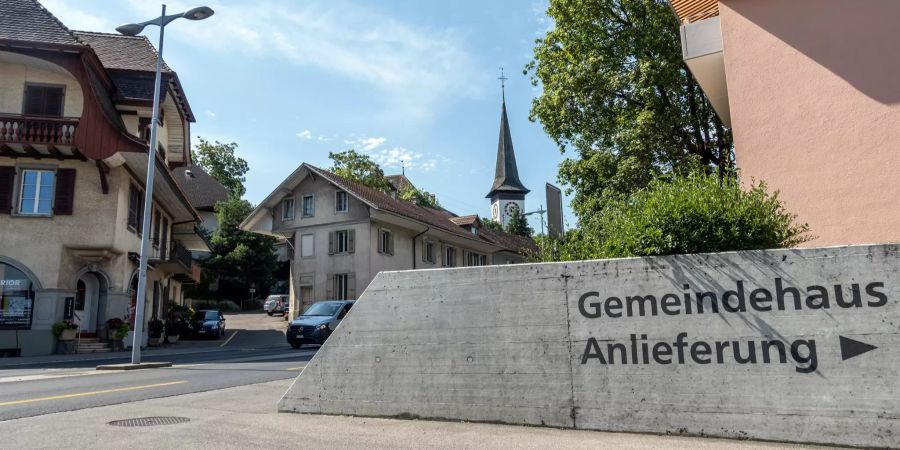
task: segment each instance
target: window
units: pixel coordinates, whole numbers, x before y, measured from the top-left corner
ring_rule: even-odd
[[[313,217],[315,213],[315,208],[314,195],[304,195],[302,198],[302,217]]]
[[[161,215],[160,211],[158,209],[155,214],[155,219],[153,223],[152,238],[152,244],[154,248],[159,248],[160,241]]]
[[[478,234],[478,229],[477,227],[473,225],[471,228],[471,232],[475,235],[477,236]]]
[[[127,220],[127,227],[140,234],[142,225],[144,196],[143,191],[132,184],[129,190],[129,208]]]
[[[394,254],[393,236],[391,231],[386,229],[379,230],[378,252],[390,255]]]
[[[444,252],[444,266],[451,267],[455,266],[455,248],[451,247],[445,247]]]
[[[336,298],[341,300],[349,298],[349,291],[348,274],[336,274],[334,277],[334,290]]]
[[[163,251],[166,255],[169,250],[168,244],[169,226],[168,218],[164,216],[162,218],[162,222],[160,230],[160,245]],[[168,255],[170,257],[174,255]]]
[[[340,230],[329,232],[329,255],[338,254],[354,253],[355,249],[355,230],[351,229],[347,230]]]
[[[294,200],[291,196],[282,200],[282,220],[293,220],[294,216]]]
[[[54,191],[54,186],[55,172],[47,170],[40,170],[24,169],[22,172],[19,201],[19,213],[23,215],[50,215],[52,212],[52,202]]]
[[[314,234],[305,234],[301,236],[300,244],[301,250],[301,257],[306,258],[314,257]]]
[[[343,191],[337,191],[335,195],[335,212],[340,213],[348,211],[348,194]]]
[[[37,115],[61,117],[63,115],[64,93],[64,87],[60,86],[54,86],[30,84],[26,84],[25,89],[23,107],[23,114],[28,115]]]
[[[423,261],[431,263],[435,263],[434,244],[433,242],[426,240],[423,243]]]
[[[467,252],[467,266],[483,266],[487,265],[487,259],[486,255],[481,254],[473,252]]]

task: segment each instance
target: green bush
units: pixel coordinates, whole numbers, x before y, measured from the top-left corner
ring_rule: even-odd
[[[649,186],[623,198],[610,200],[599,215],[567,235],[564,243],[542,258],[560,260],[666,255],[793,247],[810,240],[808,225],[794,223],[796,216],[786,211],[776,193],[768,194],[765,183],[754,184],[742,189],[736,176],[729,175],[722,177],[712,174],[693,174],[654,180]]]

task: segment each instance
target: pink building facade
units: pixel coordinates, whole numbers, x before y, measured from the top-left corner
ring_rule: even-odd
[[[744,182],[765,181],[772,190],[778,190],[788,209],[809,225],[816,238],[806,246],[900,242],[900,30],[900,0],[673,0],[669,1],[682,23],[682,44],[686,62],[723,120],[733,128],[737,164]]]

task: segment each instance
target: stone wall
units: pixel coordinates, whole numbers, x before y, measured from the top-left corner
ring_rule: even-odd
[[[786,250],[381,273],[364,292],[350,314],[295,381],[280,403],[280,411],[292,412],[483,421],[599,430],[684,434],[885,447],[900,446],[900,305],[900,245],[880,245]]]

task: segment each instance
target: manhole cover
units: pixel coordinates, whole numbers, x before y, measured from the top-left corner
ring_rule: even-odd
[[[161,425],[169,425],[188,422],[191,419],[184,417],[145,417],[141,418],[136,418],[112,421],[108,424],[113,426],[132,427],[154,426]]]

